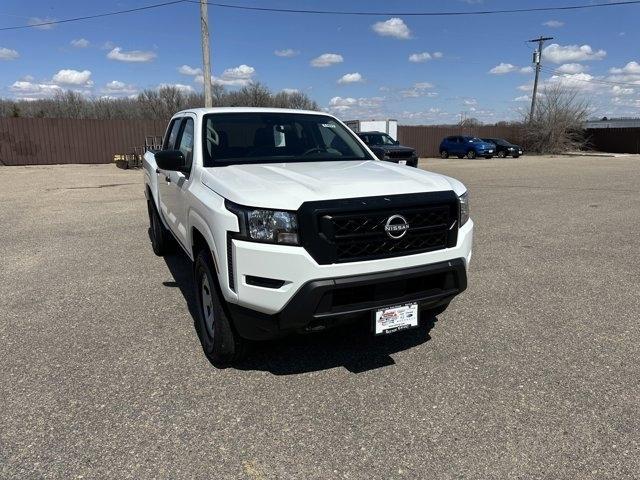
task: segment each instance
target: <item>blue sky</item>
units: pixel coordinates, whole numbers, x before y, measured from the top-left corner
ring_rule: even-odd
[[[595,115],[640,116],[640,31],[637,27],[640,11],[640,5],[561,12],[506,14],[470,17],[384,17],[326,16],[254,12],[210,7],[213,66],[215,79],[232,89],[256,79],[275,91],[292,88],[305,92],[322,107],[343,118],[397,118],[403,123],[447,123],[459,120],[461,112],[486,122],[518,118],[518,109],[527,108],[533,79],[531,64],[532,45],[525,41],[541,34],[555,37],[545,52],[543,84],[561,82],[576,88],[591,100]],[[44,28],[0,31],[0,96],[10,98],[43,98],[67,87],[90,96],[126,96],[164,84],[173,84],[196,90],[202,89],[199,19],[199,7],[194,4],[181,4],[147,11]],[[518,8],[583,4],[590,0],[537,1],[521,0],[380,1],[238,0],[237,4],[286,8],[383,11],[438,11]],[[43,19],[59,19],[147,5],[154,0],[134,0],[90,2],[83,0],[4,0],[0,6],[0,27],[25,24]]]

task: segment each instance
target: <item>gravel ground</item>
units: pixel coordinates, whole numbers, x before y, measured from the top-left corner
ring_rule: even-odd
[[[202,354],[188,306],[191,300],[189,266],[184,254],[162,259],[154,256],[149,245],[141,171],[121,171],[111,165],[81,166],[6,167],[0,169],[0,243],[3,247],[0,268],[0,478],[145,478],[350,479],[479,478],[618,479],[639,478],[640,466],[640,247],[640,157],[574,158],[523,157],[517,160],[427,160],[421,166],[462,179],[470,189],[476,233],[469,288],[433,325],[376,340],[355,328],[314,336],[296,337],[263,345],[243,364],[222,371],[211,366]]]

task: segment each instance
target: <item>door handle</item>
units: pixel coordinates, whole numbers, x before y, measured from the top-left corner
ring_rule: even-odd
[[[165,179],[167,183],[171,183],[171,178],[169,176],[165,175]]]

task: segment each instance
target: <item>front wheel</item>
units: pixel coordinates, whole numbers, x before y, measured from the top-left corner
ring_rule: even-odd
[[[444,150],[443,149],[440,153],[441,158],[443,159],[447,159],[449,156],[449,155],[448,151]]]
[[[197,255],[194,267],[194,282],[198,307],[197,309],[196,330],[206,357],[215,367],[223,367],[241,359],[245,355],[246,343],[234,330],[230,319],[225,310],[224,301],[218,288],[217,279],[209,252],[204,248]]]
[[[500,158],[504,158],[506,157],[506,153],[503,151],[499,151],[497,155]]]
[[[466,156],[467,156],[468,159],[475,159],[477,154],[476,154],[475,150],[471,150],[469,151],[468,151]]]

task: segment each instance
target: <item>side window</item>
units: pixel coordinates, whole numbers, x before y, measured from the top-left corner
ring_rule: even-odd
[[[185,157],[188,165],[191,165],[193,156],[194,140],[194,122],[192,118],[186,118],[183,124],[182,132],[180,138],[179,145],[177,149],[181,151]]]
[[[165,139],[163,147],[163,150],[172,150],[176,147],[176,142],[182,119],[178,118],[172,121],[169,128],[167,137]]]

